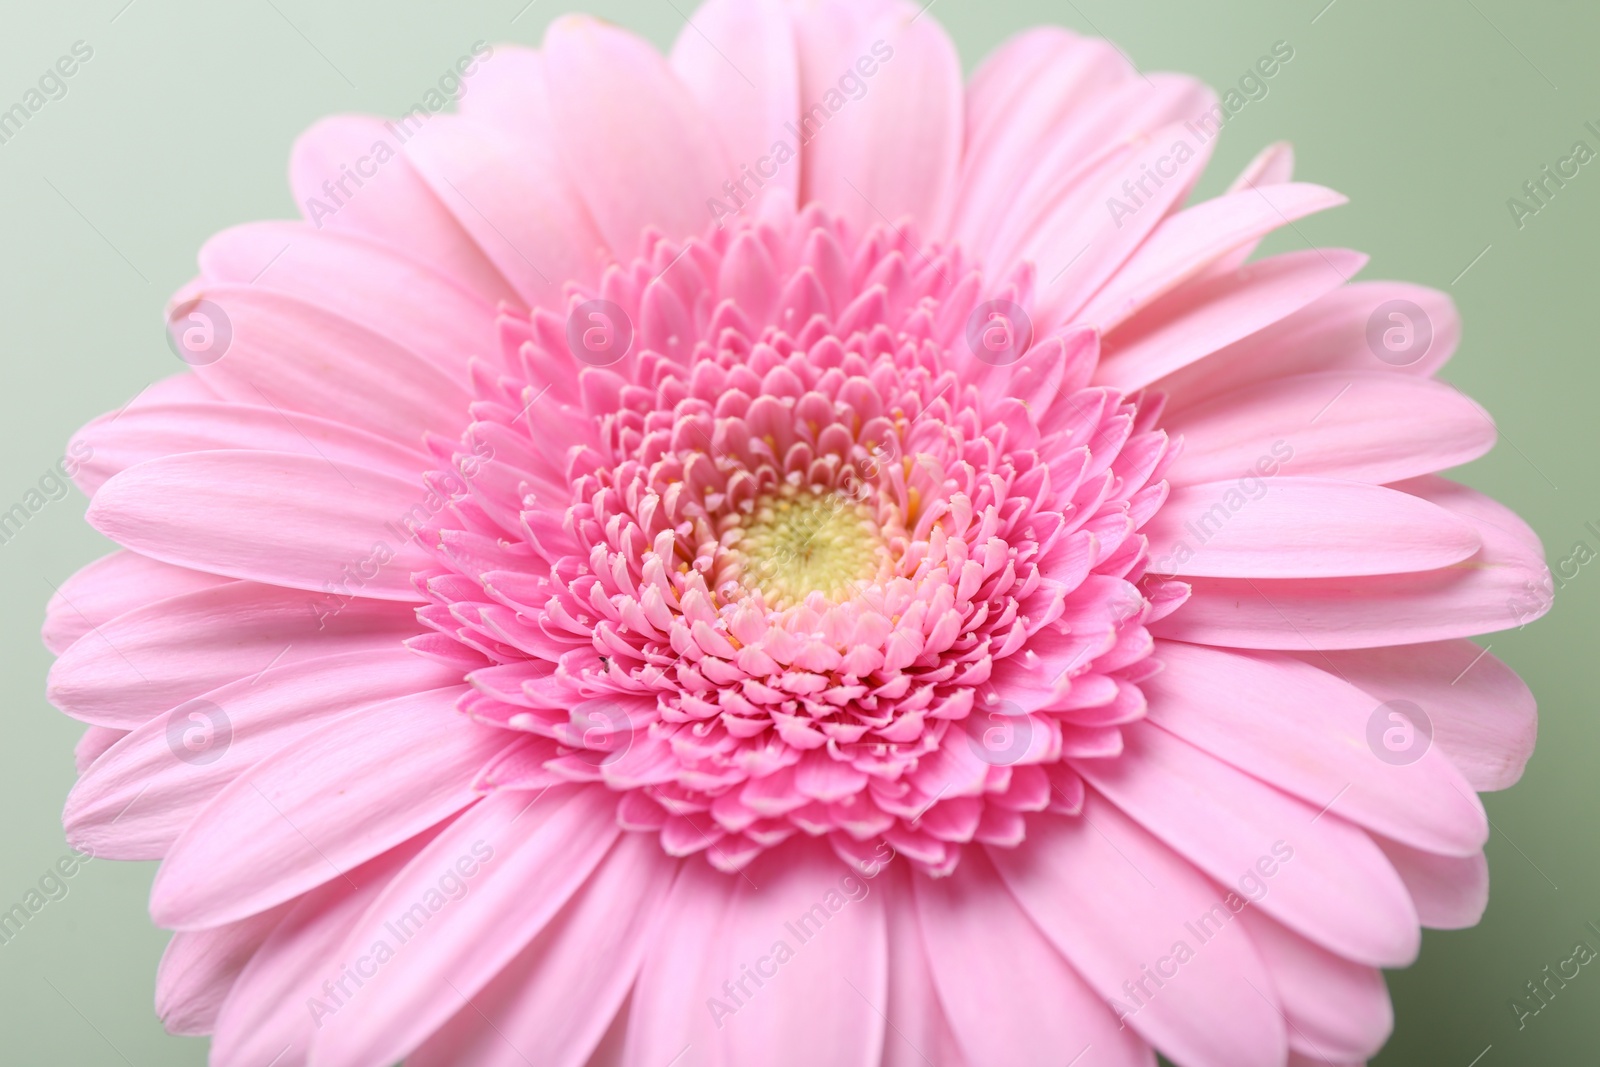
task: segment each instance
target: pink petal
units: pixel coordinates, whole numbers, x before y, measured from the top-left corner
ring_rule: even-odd
[[[1169,410],[1173,412],[1266,380],[1325,371],[1376,371],[1414,377],[1429,377],[1452,356],[1460,335],[1460,319],[1449,296],[1440,291],[1398,282],[1359,282],[1340,288],[1292,315],[1162,379],[1155,386],[1171,398]],[[1379,359],[1367,336],[1372,322],[1385,306],[1403,300],[1417,308],[1417,330],[1412,339],[1419,349],[1403,357],[1410,362],[1390,362]],[[1426,349],[1420,348],[1424,323],[1429,339]]]
[[[437,116],[407,144],[407,155],[437,195],[529,306],[561,308],[564,282],[594,285],[610,254],[576,187],[563,169],[543,99],[535,97],[518,115],[518,123],[478,123],[466,116]]]
[[[277,667],[260,678],[242,679],[155,718],[140,727],[81,778],[69,796],[63,818],[70,839],[99,856],[123,859],[156,859],[164,855],[205,804],[246,769],[347,712],[368,705],[448,685],[460,675],[396,645],[391,648],[316,659]]]
[[[284,905],[233,923],[208,929],[174,934],[162,956],[156,978],[155,1008],[169,1034],[200,1035],[211,1033],[224,1002],[243,969],[284,918],[293,905]]]
[[[551,22],[543,44],[549,85],[561,87],[550,94],[551,118],[568,176],[579,189],[608,245],[624,253],[632,252],[646,228],[653,226],[674,240],[700,234],[711,219],[705,203],[732,173],[713,129],[697,103],[654,47],[639,37],[590,17],[571,15]]]
[[[1322,652],[1290,653],[1305,662],[1333,670],[1380,702],[1405,699],[1421,707],[1433,725],[1432,738],[1477,792],[1501,790],[1517,783],[1534,748],[1537,732],[1536,702],[1527,685],[1507,665],[1472,641],[1460,639],[1427,644]]]
[[[1319,1062],[1364,1060],[1377,1053],[1392,1032],[1393,1013],[1383,975],[1377,969],[1355,963],[1307,941],[1255,909],[1246,909],[1240,916],[1267,964],[1290,1025],[1289,1040],[1291,1048]]]
[[[396,124],[370,116],[346,115],[323,119],[300,136],[293,149],[290,172],[294,195],[306,218],[317,228],[356,234],[393,248],[457,280],[490,303],[515,297],[512,289],[406,159],[402,148],[418,123],[414,113]],[[363,170],[376,172],[358,184],[348,173]]]
[[[1027,916],[991,864],[974,850],[950,878],[913,878],[915,909],[939,998],[969,1064],[1058,1066],[1090,1048],[1096,1062],[1110,1067],[1152,1064],[1153,1052],[1122,1024]]]
[[[775,142],[789,138],[785,125],[798,121],[800,81],[795,36],[788,7],[777,0],[710,0],[696,9],[690,21],[680,30],[669,59],[673,71],[691,93],[713,127],[733,168],[729,176],[748,191],[764,188],[783,190],[791,205],[800,183],[801,165],[797,158],[781,164],[771,158]],[[706,195],[724,195],[721,190]]]
[[[206,282],[252,285],[292,296],[331,311],[421,355],[455,379],[465,374],[469,356],[488,357],[499,350],[495,305],[453,278],[360,235],[316,229],[304,223],[258,222],[229,228],[210,238],[200,251],[200,268]],[[396,293],[408,294],[406,300],[395,300]]]
[[[564,905],[588,880],[617,837],[613,798],[604,788],[579,788],[536,793],[502,792],[485,799],[442,832],[400,873],[348,934],[339,956],[356,962],[381,941],[391,944],[395,954],[320,1030],[313,1044],[312,1062],[385,1067],[408,1055],[479,993],[561,912]],[[610,1012],[600,1011],[597,1021],[609,1021]]]
[[[1078,760],[1072,766],[1093,786],[1136,821],[1229,890],[1256,902],[1256,906],[1305,936],[1346,957],[1375,966],[1406,966],[1414,960],[1421,940],[1416,915],[1402,882],[1367,835],[1354,827],[1249,776],[1148,722],[1124,725],[1125,751],[1118,760]]]
[[[947,1014],[940,1003],[915,909],[910,907],[891,907],[886,910],[888,961],[888,990],[882,1067],[918,1067],[927,1063],[960,1064],[964,1062]],[[910,900],[912,872],[903,864],[890,866],[880,874],[894,900]]]
[[[1489,879],[1487,860],[1481,852],[1464,857],[1446,856],[1414,848],[1377,836],[1376,843],[1383,849],[1413,897],[1421,922],[1424,926],[1441,929],[1464,929],[1474,926],[1480,921],[1488,903]]]
[[[1260,464],[1287,469],[1299,476],[1319,475],[1385,484],[1467,463],[1492,449],[1496,438],[1494,423],[1481,407],[1452,387],[1432,380],[1375,372],[1329,372],[1268,380],[1188,409],[1163,424],[1168,433],[1185,438],[1184,449],[1168,473],[1175,485],[1239,477]]]
[[[1083,817],[1040,816],[1030,821],[1026,849],[988,848],[989,856],[1028,915],[1100,996],[1120,1004],[1125,1022],[1169,1058],[1194,1067],[1281,1066],[1286,1044],[1285,1025],[1273,996],[1271,978],[1243,927],[1230,921],[1233,915],[1216,886],[1093,792],[1087,796]],[[1148,967],[1175,969],[1177,977],[1145,997],[1131,992]],[[1212,915],[1201,940],[1190,925]],[[1188,961],[1177,963],[1178,945],[1187,947]]]
[[[1454,855],[1471,855],[1481,849],[1489,827],[1477,796],[1443,755],[1430,749],[1408,766],[1384,762],[1370,749],[1367,735],[1372,717],[1381,710],[1371,697],[1331,674],[1282,655],[1234,652],[1160,640],[1155,651],[1165,670],[1141,683],[1149,700],[1148,719],[1205,751],[1322,810],[1416,846]]]
[[[738,963],[729,974],[717,966],[740,879],[717,871],[703,861],[685,861],[660,915],[655,936],[647,950],[631,997],[624,1053],[619,1062],[627,1067],[657,1067],[681,1056],[679,1067],[707,1067],[716,1063],[721,1031],[708,1008],[707,997],[715,995],[720,982],[737,977]],[[725,1026],[738,1021],[724,1016],[720,1020]]]
[[[155,715],[238,679],[257,677],[276,667],[338,653],[391,647],[420,631],[411,607],[357,598],[341,606],[307,594],[244,582],[228,583],[151,603],[115,617],[69,648],[51,668],[48,695],[52,703],[83,721],[125,729],[137,728]]]
[[[1126,59],[1107,41],[1080,36],[1061,27],[1042,26],[1018,33],[988,55],[969,81],[966,93],[966,131],[960,192],[951,233],[966,246],[977,248],[993,234],[996,215],[1014,206],[1014,193],[1031,174],[1027,164],[1034,160],[1045,137],[1086,125],[1097,110],[1095,100],[1135,76]]]
[[[123,614],[166,598],[225,584],[228,578],[174,566],[125,550],[118,550],[85,566],[62,583],[48,603],[43,631],[43,642],[52,653],[59,655],[93,629]]]
[[[1069,321],[1111,326],[1075,315],[1102,284],[1132,265],[1131,256],[1193,188],[1208,161],[1214,141],[1195,144],[1186,124],[1175,122],[1141,136],[1091,169],[1070,193],[1051,203],[1045,216],[1022,225],[1019,257],[1037,264],[1041,277],[1037,299],[1038,317],[1047,329]],[[1008,258],[1009,247],[999,243],[995,255],[1004,263]],[[1145,196],[1127,192],[1142,179]],[[1197,100],[1194,112],[1202,111],[1210,99]],[[1016,226],[1021,215],[1013,215],[1011,225]]]
[[[1514,515],[1494,505],[1494,521],[1470,511],[1473,504],[1487,499],[1439,478],[1406,482],[1397,486],[1449,509],[1473,524],[1484,544],[1478,554],[1450,568],[1413,574],[1289,581],[1198,578],[1191,583],[1192,595],[1180,611],[1153,624],[1152,633],[1173,639],[1221,646],[1302,651],[1422,643],[1519,627],[1543,615],[1550,608],[1550,578],[1537,543]]]
[[[632,987],[680,864],[668,858],[647,834],[624,834],[562,911],[467,1005],[406,1059],[411,1067],[445,1067],[466,1062],[481,1067],[524,1067],[528,1063],[562,1067],[583,1067],[607,1030]]]
[[[350,969],[354,961],[338,954],[344,938],[393,878],[432,837],[425,833],[286,904],[287,914],[239,975],[217,1019],[211,1050],[212,1067],[258,1067],[262,1064],[305,1065],[314,1033],[360,988],[361,977]]]
[[[415,448],[425,432],[455,435],[465,426],[468,394],[448,368],[435,367],[422,356],[343,317],[293,297],[252,286],[220,283],[200,286],[192,295],[214,301],[229,318],[232,339],[218,361],[196,368],[200,377],[227,400],[244,404],[273,406],[332,419]]]
[[[322,457],[269,452],[217,451],[181,454],[152,460],[122,472],[104,485],[91,503],[87,518],[94,527],[122,545],[176,565],[310,591],[342,589],[362,597],[403,601],[420,600],[410,575],[426,565],[427,555],[400,524],[416,509],[431,517],[427,504],[432,489],[394,475],[348,463],[337,465]]]
[[[244,449],[316,456],[337,467],[345,463],[412,479],[431,464],[420,451],[334,421],[300,413],[234,403],[204,402],[143,404],[96,419],[83,428],[75,438],[94,450],[94,456],[80,468],[77,483],[92,496],[109,478],[143,461],[188,452]]]
[[[962,149],[963,99],[959,57],[947,34],[934,19],[918,19],[913,5],[854,5],[835,1],[813,9],[797,21],[801,81],[799,126],[804,174],[800,203],[820,200],[860,232],[885,222],[892,225],[909,216],[930,238],[942,235],[954,202]],[[855,83],[841,84],[853,72]]]
[[[1123,266],[1116,276],[1073,316],[1073,321],[1091,324],[1108,331],[1227,252],[1306,215],[1346,203],[1342,195],[1314,184],[1290,183],[1224,195],[1185,210],[1164,220]]]
[[[1157,574],[1250,579],[1324,578],[1352,575],[1388,575],[1445,568],[1472,556],[1481,546],[1474,526],[1417,497],[1391,489],[1330,479],[1279,475],[1270,481],[1248,474],[1239,481],[1187,485],[1173,489],[1162,508],[1143,530],[1150,540],[1151,570]]]
[[[453,706],[465,687],[438,689],[370,706],[337,720],[255,765],[224,789],[175,843],[156,877],[151,899],[151,915],[159,925],[189,930],[231,921],[274,906],[316,887],[434,825],[473,802],[470,783],[478,768],[504,744],[503,733],[462,720]],[[406,804],[394,804],[393,782],[405,782]]]
[[[1122,325],[1106,339],[1106,354],[1095,375],[1095,382],[1131,392],[1145,386],[1290,315],[1342,285],[1366,263],[1365,255],[1341,249],[1311,249],[1261,260],[1218,275],[1210,275],[1183,286]]]

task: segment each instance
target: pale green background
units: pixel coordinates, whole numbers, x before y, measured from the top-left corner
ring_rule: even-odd
[[[1596,239],[1600,232],[1600,163],[1592,164],[1519,233],[1504,205],[1523,182],[1567,152],[1587,119],[1600,124],[1600,7],[1591,0],[1404,0],[1163,2],[937,0],[930,12],[953,32],[968,67],[1013,30],[1047,20],[1115,38],[1144,70],[1175,69],[1229,84],[1280,38],[1294,45],[1295,58],[1228,128],[1202,192],[1213,193],[1265,142],[1294,140],[1302,177],[1343,189],[1352,205],[1302,223],[1277,248],[1312,242],[1364,248],[1373,258],[1365,276],[1404,278],[1450,289],[1463,311],[1467,337],[1445,376],[1487,405],[1504,431],[1500,447],[1463,476],[1527,516],[1558,560],[1580,539],[1599,549],[1600,481],[1594,466]],[[78,39],[92,43],[96,56],[14,141],[0,146],[0,511],[19,500],[57,458],[73,428],[177,368],[158,326],[164,298],[192,275],[196,249],[211,232],[248,219],[293,215],[284,174],[295,133],[331,111],[402,111],[476,40],[536,42],[545,24],[574,0],[318,3],[307,0],[101,0],[91,4],[6,1],[0,25],[0,106],[7,106]],[[1594,717],[1600,565],[1573,580],[1543,623],[1488,639],[1541,697],[1541,745],[1519,787],[1491,798],[1493,897],[1484,924],[1468,932],[1427,934],[1420,963],[1390,978],[1399,1021],[1381,1063],[1498,1066],[1597,1062],[1600,974],[1591,967],[1521,1033],[1506,1003],[1544,965],[1568,956],[1586,920],[1600,921],[1600,865],[1594,851],[1600,736]],[[13,1064],[202,1064],[204,1042],[165,1037],[151,1010],[154,969],[165,939],[144,913],[152,866],[92,864],[0,954],[0,1059]],[[83,499],[51,503],[0,554],[7,729],[0,737],[0,907],[19,899],[65,848],[57,814],[74,776],[70,750],[82,729],[47,706],[38,623],[52,586],[106,547],[82,522]],[[690,0],[638,0],[585,5],[666,44],[679,29]]]

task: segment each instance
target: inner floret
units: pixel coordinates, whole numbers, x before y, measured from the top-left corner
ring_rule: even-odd
[[[809,594],[818,593],[836,604],[850,597],[891,563],[881,528],[867,504],[842,491],[824,492],[788,486],[758,499],[749,514],[725,518],[722,539],[735,572],[732,576],[749,592],[760,592],[768,607],[783,609],[803,602]]]

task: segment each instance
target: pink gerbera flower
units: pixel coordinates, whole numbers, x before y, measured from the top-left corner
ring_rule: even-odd
[[[1049,28],[1007,42],[963,88],[955,50],[934,19],[903,2],[710,0],[665,59],[634,35],[584,17],[557,20],[539,51],[482,47],[460,65],[461,114],[326,120],[297,144],[290,176],[308,221],[250,224],[217,235],[172,310],[175,346],[192,365],[78,435],[90,523],[123,547],[67,582],[48,613],[52,701],[90,726],[65,818],[72,841],[102,857],[161,861],[151,913],[175,933],[158,977],[158,1009],[173,1032],[213,1035],[212,1063],[232,1067],[555,1064],[1153,1064],[1155,1048],[1183,1067],[1361,1063],[1384,1043],[1392,1018],[1380,970],[1413,960],[1420,928],[1472,925],[1486,902],[1484,791],[1513,783],[1534,744],[1534,702],[1521,681],[1467,638],[1524,623],[1549,605],[1539,540],[1515,514],[1433,473],[1483,455],[1496,436],[1483,410],[1432,376],[1454,350],[1458,320],[1443,293],[1392,282],[1347,284],[1364,257],[1322,248],[1248,261],[1263,235],[1342,199],[1290,177],[1290,149],[1271,146],[1217,199],[1185,205],[1229,109],[1191,78],[1138,75],[1109,44]]]

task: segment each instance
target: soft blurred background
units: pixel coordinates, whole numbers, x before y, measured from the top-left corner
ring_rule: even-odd
[[[1590,162],[1536,215],[1516,223],[1506,201],[1581,140],[1600,152],[1600,92],[1600,7],[1591,0],[1226,0],[935,0],[928,13],[949,28],[969,69],[1004,37],[1033,23],[1052,22],[1115,39],[1142,69],[1190,71],[1224,90],[1281,40],[1295,55],[1227,127],[1200,194],[1216,194],[1261,145],[1284,138],[1297,145],[1298,176],[1344,190],[1352,203],[1276,237],[1269,252],[1311,243],[1361,248],[1373,256],[1364,278],[1405,278],[1450,291],[1465,317],[1465,341],[1443,375],[1491,410],[1503,433],[1499,448],[1458,475],[1521,512],[1542,535],[1552,564],[1570,559],[1552,614],[1537,624],[1482,639],[1529,681],[1541,701],[1540,746],[1519,786],[1488,798],[1493,896],[1484,922],[1472,931],[1427,934],[1419,963],[1390,977],[1398,1026],[1378,1065],[1509,1065],[1593,1063],[1600,1030],[1600,971],[1590,966],[1522,1029],[1508,1002],[1582,940],[1600,950],[1600,867],[1594,821],[1600,802],[1600,727],[1595,718],[1600,565],[1578,566],[1600,548],[1600,475],[1595,471],[1600,162]],[[67,851],[57,816],[74,777],[71,750],[82,729],[47,706],[38,626],[53,586],[108,546],[82,523],[82,495],[52,501],[49,476],[74,428],[180,367],[166,345],[159,318],[167,295],[193,275],[195,252],[210,233],[244,220],[295,215],[285,176],[291,140],[318,117],[340,111],[400,113],[478,40],[537,43],[549,19],[572,7],[596,11],[665,45],[682,29],[691,0],[382,0],[237,0],[104,0],[42,4],[5,0],[0,37],[0,110],[11,105],[76,44],[93,54],[0,153],[0,507],[43,498],[43,507],[0,550],[6,730],[0,737],[0,911],[21,900]],[[165,1036],[151,1009],[156,964],[166,939],[144,912],[153,865],[90,863],[0,951],[0,1031],[8,1064],[203,1064],[205,1042]]]

